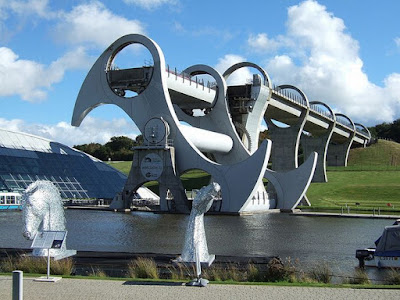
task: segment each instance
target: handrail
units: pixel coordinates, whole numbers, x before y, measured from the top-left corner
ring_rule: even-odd
[[[182,78],[182,82],[185,82],[185,80],[188,80],[190,85],[194,82],[196,84],[196,88],[200,85],[203,89],[208,88],[210,90],[216,90],[216,82],[212,82],[208,81],[207,80],[206,85],[204,79],[198,80],[197,75],[193,81],[192,77],[188,74],[183,72],[178,71],[175,67],[173,70],[167,65],[166,70],[169,78],[172,75],[174,75],[176,80],[178,80],[178,78]]]

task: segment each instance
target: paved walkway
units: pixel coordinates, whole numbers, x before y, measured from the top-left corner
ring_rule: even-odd
[[[183,299],[261,299],[288,300],[293,299],[298,300],[305,299],[309,300],[314,299],[354,299],[371,300],[375,299],[396,300],[400,299],[400,290],[388,289],[365,289],[301,287],[262,286],[252,285],[216,285],[212,284],[202,288],[198,287],[187,287],[180,284],[164,283],[166,284],[144,283],[137,283],[124,281],[106,280],[74,279],[62,279],[55,283],[35,282],[30,278],[24,278],[23,286],[24,300],[60,299],[67,300],[83,299],[85,300],[96,299]],[[12,280],[11,276],[0,276],[0,299],[12,299]]]

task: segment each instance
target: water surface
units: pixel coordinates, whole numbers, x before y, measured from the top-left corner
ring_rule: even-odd
[[[308,266],[323,262],[329,263],[336,273],[352,274],[359,261],[355,257],[355,249],[372,246],[374,241],[380,236],[385,226],[393,224],[393,220],[292,216],[287,214],[271,213],[248,216],[220,216],[214,215],[205,217],[205,226],[210,254],[241,256],[279,256],[283,258],[299,259],[302,266]],[[91,251],[104,251],[177,254],[181,252],[188,216],[184,215],[157,214],[137,212],[127,214],[101,211],[66,210],[67,227],[68,231],[67,242],[67,248],[71,249]],[[22,237],[22,212],[0,212],[0,248],[29,248],[31,243]]]

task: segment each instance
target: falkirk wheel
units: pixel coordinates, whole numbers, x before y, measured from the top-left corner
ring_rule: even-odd
[[[122,206],[129,208],[134,194],[139,187],[149,181],[158,181],[160,189],[160,209],[166,211],[189,212],[190,204],[180,179],[180,175],[190,170],[199,169],[209,173],[212,181],[220,184],[220,200],[215,205],[215,209],[224,213],[244,213],[273,209],[290,210],[296,207],[303,198],[313,176],[317,161],[317,153],[313,151],[301,166],[282,172],[272,171],[267,166],[271,151],[272,142],[266,139],[258,148],[258,140],[260,129],[272,92],[272,86],[268,75],[260,66],[247,62],[240,63],[230,67],[223,75],[208,65],[192,65],[181,73],[169,69],[161,49],[154,41],[144,35],[130,34],[120,38],[110,45],[96,61],[84,81],[75,104],[71,125],[78,126],[91,110],[102,104],[114,104],[124,110],[140,130],[144,138],[144,143],[135,149],[131,170],[122,193]],[[147,48],[152,57],[154,65],[128,69],[118,69],[113,66],[114,59],[121,50],[131,44],[139,44]],[[256,68],[261,75],[253,75],[253,81],[251,85],[232,87],[230,97],[226,81],[232,73],[243,67]],[[207,86],[196,78],[201,75],[211,76],[216,83]],[[263,179],[268,180],[268,189],[265,188]],[[196,116],[196,111],[202,111],[201,115]],[[132,91],[134,96],[126,97]]]

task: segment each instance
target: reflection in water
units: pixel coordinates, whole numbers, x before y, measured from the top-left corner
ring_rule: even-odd
[[[283,258],[299,259],[303,266],[317,263],[323,261],[327,261],[340,272],[351,274],[358,262],[355,258],[355,249],[371,246],[378,236],[382,233],[384,226],[391,225],[392,220],[383,220],[292,216],[285,214],[276,214],[272,213],[247,216],[205,216],[205,225],[209,252],[217,255],[263,256],[279,256]],[[98,211],[86,211],[66,210],[68,237],[69,247],[79,250],[153,253],[180,254],[184,240],[184,235],[188,220],[188,215],[180,215],[158,214],[135,212],[129,214]],[[19,248],[29,248],[31,243],[24,239],[21,232],[22,228],[22,214],[18,212],[0,212],[0,247]]]

